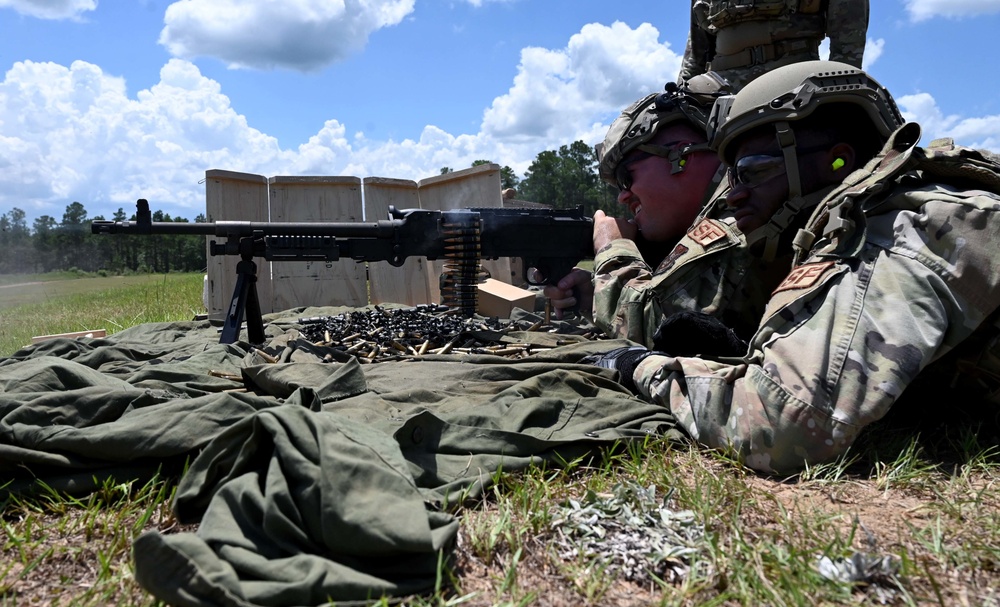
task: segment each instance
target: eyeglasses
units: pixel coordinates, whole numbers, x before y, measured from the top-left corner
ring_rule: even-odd
[[[698,144],[682,141],[677,141],[664,144],[641,144],[623,161],[615,168],[615,178],[617,187],[622,191],[631,189],[633,184],[631,172],[628,167],[634,163],[653,156],[658,156],[670,160],[672,167],[671,173],[675,174],[683,170],[686,161],[684,157],[692,153],[709,149],[707,143]]]
[[[741,158],[729,169],[728,174],[729,185],[732,190],[738,185],[742,185],[748,188],[754,188],[778,176],[785,174],[786,170],[784,156],[762,155],[749,155]]]
[[[785,160],[783,155],[765,154],[743,156],[729,169],[728,174],[729,185],[731,189],[738,185],[742,185],[748,188],[755,188],[777,177],[786,173]],[[797,155],[804,155],[828,149],[830,144],[825,144],[804,148],[796,148]]]

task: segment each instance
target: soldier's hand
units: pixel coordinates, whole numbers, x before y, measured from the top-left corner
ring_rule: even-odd
[[[626,346],[611,350],[605,353],[584,357],[581,362],[595,365],[599,367],[617,370],[619,374],[619,383],[633,392],[638,391],[632,375],[640,362],[650,355],[658,353],[641,346]]]
[[[594,216],[594,223],[593,240],[595,252],[599,251],[609,244],[614,240],[621,239],[627,239],[634,240],[638,234],[638,226],[625,218],[608,217],[603,211],[597,210]]]
[[[592,279],[592,273],[580,268],[574,268],[571,272],[552,285],[547,285],[542,291],[543,295],[550,300],[557,319],[562,319],[567,312],[574,310],[587,315],[592,314],[594,289]]]

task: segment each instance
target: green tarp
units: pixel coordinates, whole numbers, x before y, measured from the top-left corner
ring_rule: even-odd
[[[280,362],[267,363],[245,343],[219,345],[217,330],[205,322],[146,324],[103,339],[51,340],[23,350],[0,362],[0,474],[11,480],[4,491],[30,491],[36,478],[63,491],[86,492],[110,476],[123,481],[179,470],[189,461],[172,507],[181,523],[199,523],[197,533],[145,533],[134,542],[136,579],[156,597],[174,605],[321,605],[333,600],[343,604],[428,591],[434,586],[439,559],[447,560],[458,529],[453,507],[480,496],[498,470],[511,471],[538,464],[556,466],[614,442],[674,433],[672,418],[665,409],[633,397],[614,381],[614,372],[580,363],[581,357],[624,344],[540,333],[512,333],[503,339],[549,344],[574,342],[519,360],[486,355],[443,355],[362,365],[339,352],[303,341],[296,331],[296,317],[336,314],[344,309],[311,308],[269,316],[267,352]],[[323,363],[324,355],[345,362]]]

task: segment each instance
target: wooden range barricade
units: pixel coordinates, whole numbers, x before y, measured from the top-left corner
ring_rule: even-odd
[[[448,210],[462,208],[502,207],[499,164],[484,164],[475,167],[417,181],[379,177],[313,176],[264,176],[214,169],[206,172],[206,200],[208,221],[224,220],[264,222],[307,221],[349,222],[387,219],[390,205],[400,209]],[[335,262],[269,262],[255,257],[257,267],[257,289],[262,314],[298,307],[340,305],[356,307],[369,304],[394,303],[412,305],[440,302],[439,278],[443,262],[411,257],[399,268],[385,262],[361,263],[346,259]],[[209,256],[207,278],[209,314],[212,319],[222,320],[231,302],[236,282],[237,256]],[[511,259],[499,259],[482,262],[492,277],[508,284],[512,283]]]

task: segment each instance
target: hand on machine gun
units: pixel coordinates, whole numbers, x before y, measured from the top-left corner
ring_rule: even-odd
[[[569,273],[553,284],[549,284],[543,288],[542,293],[550,302],[557,319],[562,319],[570,313],[575,312],[587,316],[592,315],[594,291],[593,273],[575,266]]]
[[[561,319],[569,313],[576,312],[586,315],[592,314],[594,292],[593,273],[575,266],[569,273],[548,284],[543,290],[543,294],[550,302],[557,318]],[[594,215],[593,245],[595,253],[616,239],[641,240],[637,225],[627,219],[607,216],[603,211],[597,210]]]

